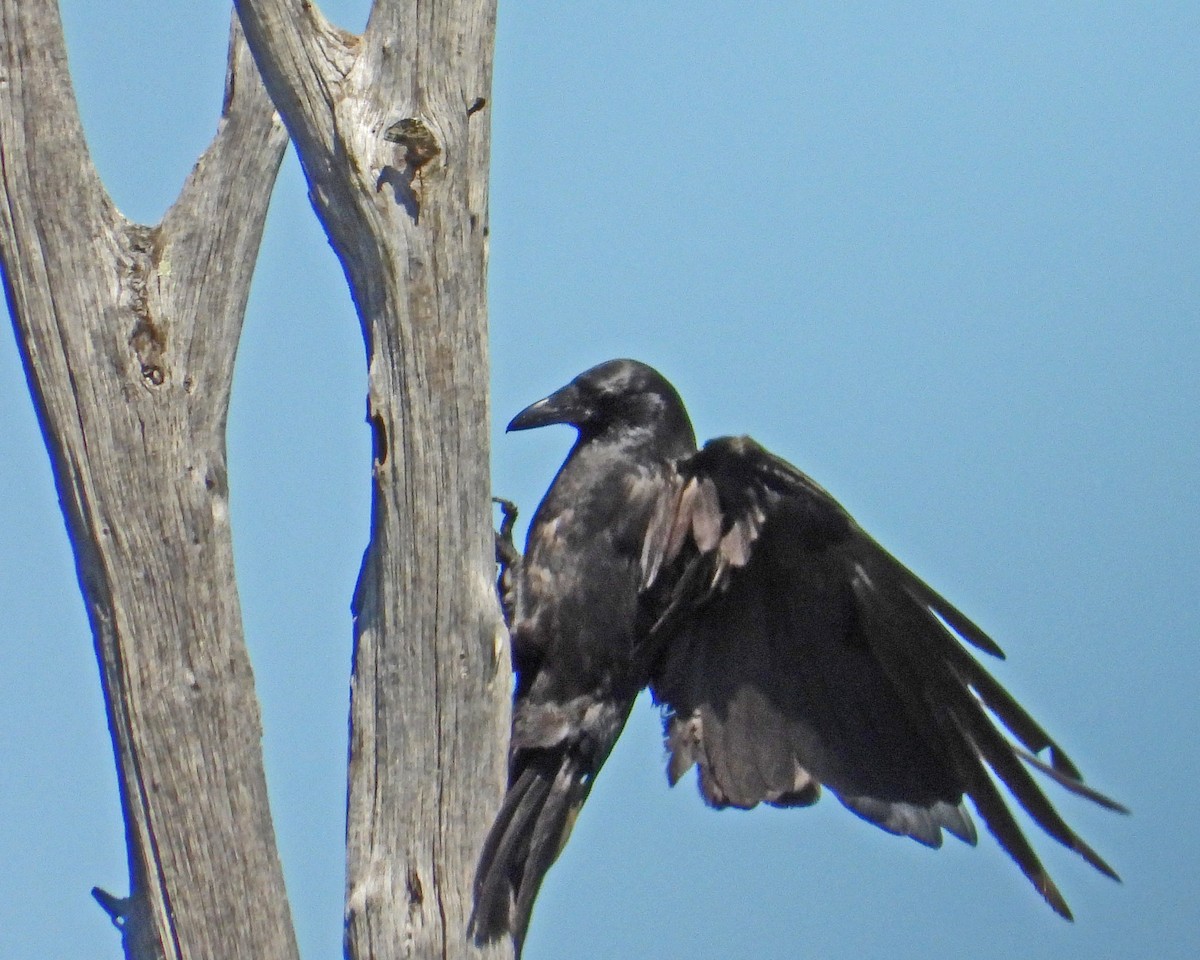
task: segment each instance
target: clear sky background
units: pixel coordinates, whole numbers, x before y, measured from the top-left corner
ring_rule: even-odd
[[[689,781],[668,791],[656,713],[639,704],[536,908],[526,958],[1096,958],[1200,956],[1199,548],[1200,430],[1200,6],[1193,2],[965,3],[501,0],[494,99],[490,282],[495,489],[531,511],[572,440],[566,427],[505,437],[508,417],[598,360],[627,355],[654,363],[681,388],[701,437],[748,432],[825,484],[884,543],[991,632],[1010,656],[995,672],[1060,739],[1093,783],[1133,807],[1126,819],[1063,795],[1059,808],[1126,879],[1117,886],[1039,836],[1038,845],[1078,918],[1058,921],[987,835],[974,850],[952,840],[938,853],[870,828],[829,798],[807,811],[712,812]],[[311,211],[296,161],[289,153],[276,189],[238,361],[229,437],[235,543],[247,635],[264,710],[266,767],[293,910],[305,960],[341,956],[349,601],[368,531],[369,455],[362,339],[340,270]],[[120,957],[119,938],[88,894],[91,885],[126,892],[123,832],[94,656],[52,481],[11,333],[0,327],[0,955],[8,960]],[[226,5],[71,0],[63,4],[74,77],[93,156],[120,209],[155,223],[216,128],[227,30]],[[362,28],[367,1],[322,3],[347,28]]]

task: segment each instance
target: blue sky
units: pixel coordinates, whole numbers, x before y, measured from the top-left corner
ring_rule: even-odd
[[[1059,807],[1126,879],[1114,885],[1047,841],[1038,844],[1078,918],[1073,926],[1056,919],[987,836],[975,850],[953,842],[936,854],[868,827],[829,798],[807,811],[712,812],[688,782],[667,790],[656,715],[639,705],[535,911],[526,957],[753,957],[1192,958],[1200,949],[1198,632],[1200,285],[1200,8],[1190,3],[1054,4],[637,2],[501,4],[494,99],[490,285],[495,488],[531,511],[572,439],[565,427],[506,437],[502,426],[514,412],[600,359],[630,355],[656,364],[681,388],[701,436],[748,432],[830,488],[883,543],[987,628],[1010,656],[995,672],[1063,742],[1093,783],[1134,808],[1124,819],[1064,796]],[[230,424],[230,477],[241,596],[263,710],[273,812],[305,960],[340,955],[350,594],[367,535],[369,450],[362,341],[340,270],[310,210],[296,162],[289,155],[277,186],[239,357]],[[119,938],[87,894],[92,885],[126,891],[122,828],[94,657],[50,474],[10,332],[0,328],[0,823],[0,956],[119,958]],[[126,215],[156,222],[216,127],[227,26],[224,5],[69,0],[63,4],[73,69],[93,157]],[[367,3],[323,3],[333,19],[358,30]]]

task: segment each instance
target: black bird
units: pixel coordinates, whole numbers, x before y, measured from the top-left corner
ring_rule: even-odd
[[[1035,720],[986,672],[963,643],[1000,658],[1004,653],[981,629],[878,545],[831,496],[807,476],[746,437],[715,439],[699,451],[679,393],[657,371],[637,361],[615,360],[596,366],[512,419],[509,431],[564,423],[578,428],[577,440],[531,522],[524,555],[502,574],[516,675],[508,792],[480,853],[471,928],[478,943],[511,933],[519,956],[535,896],[643,687],[663,706],[670,784],[696,765],[701,795],[713,807],[805,806],[816,802],[823,784],[852,812],[887,831],[940,847],[943,829],[973,845],[977,837],[965,799],[1055,912],[1070,920],[1070,911],[1019,826],[994,780],[998,780],[1044,831],[1114,880],[1118,875],[1059,817],[1028,768],[1108,808],[1124,809],[1084,784],[1077,768]]]

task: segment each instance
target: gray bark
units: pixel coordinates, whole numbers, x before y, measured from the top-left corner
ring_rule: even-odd
[[[503,789],[509,717],[510,676],[506,633],[496,600],[490,502],[486,336],[487,191],[494,0],[377,0],[362,38],[333,29],[305,0],[236,0],[260,72],[297,148],[315,208],[345,269],[368,346],[368,417],[374,433],[372,534],[356,592],[347,832],[346,952],[349,959],[474,956],[465,934],[476,855]],[[511,948],[501,943],[487,952],[502,956]]]
[[[160,224],[151,227],[127,221],[108,198],[88,155],[69,78],[57,5],[51,0],[0,0],[0,260],[29,384],[47,444],[100,663],[126,824],[131,896],[97,895],[122,928],[128,958],[236,957],[289,960],[298,957],[267,802],[258,707],[241,625],[230,540],[224,432],[234,357],[266,207],[286,139],[238,31],[231,38],[225,105],[218,133]]]

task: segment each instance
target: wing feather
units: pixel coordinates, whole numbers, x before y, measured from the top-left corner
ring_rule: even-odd
[[[886,830],[938,847],[943,829],[972,844],[977,836],[963,800],[968,797],[999,843],[1056,911],[1069,918],[1069,910],[1014,818],[993,775],[1042,830],[1111,878],[1117,875],[1064,821],[1031,775],[1030,766],[1072,791],[1116,810],[1122,807],[1082,783],[1078,769],[1036,720],[982,667],[964,643],[1002,659],[1003,652],[982,629],[873,541],[831,496],[807,476],[747,438],[722,438],[680,463],[654,509],[642,556],[644,602],[651,610],[660,655],[650,687],[665,710],[671,783],[696,764],[703,797],[714,806],[749,807],[761,802],[795,805],[814,802],[823,782],[854,812]]]

